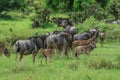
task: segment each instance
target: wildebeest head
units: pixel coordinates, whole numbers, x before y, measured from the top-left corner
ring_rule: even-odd
[[[78,31],[76,28],[76,27],[68,25],[63,31],[65,31],[71,33],[73,35],[77,33]]]
[[[91,37],[94,37],[94,39],[97,39],[98,35],[99,32],[98,27],[94,27],[96,28],[92,28],[90,31],[91,35]]]
[[[3,52],[6,57],[10,57],[10,53],[8,49],[5,47],[3,51]]]
[[[15,52],[19,52],[20,50],[20,46],[19,42],[15,42],[13,48]]]

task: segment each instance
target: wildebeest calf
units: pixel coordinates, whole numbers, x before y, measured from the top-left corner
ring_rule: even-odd
[[[47,65],[49,58],[52,54],[53,53],[53,49],[43,49],[41,62],[41,64],[43,59],[45,56],[46,62]]]
[[[75,57],[77,60],[79,55],[84,53],[88,55],[89,56],[90,51],[94,49],[95,47],[96,49],[96,47],[95,43],[90,43],[90,44],[82,46],[77,46],[75,49]]]
[[[73,49],[78,46],[87,45],[91,42],[92,42],[93,38],[91,38],[87,40],[76,40],[72,42],[72,45]]]

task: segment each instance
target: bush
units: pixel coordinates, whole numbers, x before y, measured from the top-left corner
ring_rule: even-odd
[[[71,15],[69,15],[72,21],[76,23],[80,22],[83,23],[86,19],[91,17],[92,15],[96,20],[100,20],[99,21],[103,19],[105,19],[109,17],[109,14],[102,8],[101,8],[99,4],[95,2],[91,3],[82,2],[81,4],[80,2],[80,7],[82,10],[81,11],[77,11],[69,13]],[[79,8],[79,7],[78,6],[78,8]]]
[[[108,69],[112,69],[117,68],[117,63],[114,62],[110,60],[108,60],[105,58],[96,57],[94,58],[89,58],[85,63],[89,68],[96,69],[103,69],[101,68]]]
[[[115,0],[111,1],[111,2],[107,9],[109,13],[113,15],[115,19],[116,20],[120,19],[120,0]]]
[[[0,0],[0,13],[4,11],[16,10],[20,9],[24,9],[26,7],[25,0]]]
[[[3,43],[8,46],[13,46],[13,45],[17,40],[26,39],[27,37],[27,35],[15,35],[11,36],[1,37],[0,42]]]

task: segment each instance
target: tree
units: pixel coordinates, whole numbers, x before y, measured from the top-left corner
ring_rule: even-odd
[[[113,0],[108,7],[108,12],[114,16],[115,17],[115,21],[116,20],[120,19],[120,0]]]
[[[111,0],[96,0],[97,3],[100,3],[101,7],[105,8],[110,1]]]
[[[25,0],[0,0],[0,13],[4,12],[5,11],[14,10],[18,10],[19,9],[23,10],[26,5],[25,2]]]

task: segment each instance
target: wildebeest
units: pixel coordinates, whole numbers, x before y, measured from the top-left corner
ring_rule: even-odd
[[[88,45],[90,43],[95,39],[93,37],[87,40],[74,40],[72,43],[72,45],[73,49],[78,46]]]
[[[24,54],[25,55],[32,54],[33,56],[33,64],[35,61],[35,57],[38,51],[37,45],[32,41],[28,39],[29,40],[19,40],[15,42],[14,47],[13,47],[16,54],[16,56],[15,60],[17,60],[18,55],[18,51],[20,54],[20,62],[22,59]]]
[[[105,31],[103,31],[99,33],[100,40],[101,46],[102,47],[104,43],[105,37]]]
[[[8,49],[7,50],[7,46],[6,48],[4,44],[0,44],[0,55],[1,57],[2,53],[7,57],[10,57],[10,53]]]
[[[46,41],[47,45],[47,48],[57,48],[58,49],[58,53],[61,54],[61,51],[65,50],[63,51],[65,51],[65,55],[69,55],[67,53],[68,48],[71,46],[72,41],[72,37],[70,33],[62,32],[58,34],[55,34],[48,36]]]
[[[85,32],[79,34],[75,34],[74,36],[74,40],[89,40],[87,39],[91,38],[91,33],[89,31],[85,31]]]
[[[38,28],[39,26],[39,21],[38,20],[34,20],[32,24],[32,28]]]
[[[88,31],[83,32],[80,34],[78,34],[74,35],[73,39],[76,40],[87,40],[94,36],[94,39],[97,39],[98,35],[98,29],[96,28],[94,28]]]
[[[81,46],[77,46],[75,49],[75,58],[78,59],[79,55],[84,53],[88,55],[89,56],[90,51],[94,49],[95,47],[96,49],[96,45],[93,41],[92,43],[90,43],[87,45]]]
[[[38,52],[41,48],[45,48],[46,47],[45,38],[47,36],[44,35],[39,36],[31,37],[25,40],[19,40],[15,42],[13,47],[16,54],[16,58],[15,58],[17,61],[18,51],[20,54],[20,62],[23,57],[23,55],[27,55],[32,54],[33,56],[33,64],[35,61],[35,57]]]
[[[69,19],[70,18],[54,18],[56,17],[52,18],[51,22],[56,23],[58,27],[59,26],[60,26],[64,28],[68,25],[72,25],[72,24]]]
[[[76,27],[69,25],[68,25],[62,30],[68,32],[69,34],[70,32],[72,36],[73,35],[77,33],[78,31]]]
[[[53,31],[53,34],[57,34],[62,32],[66,32],[71,34],[72,35],[76,34],[78,31],[76,27],[69,25],[65,27],[62,31],[56,30]]]
[[[49,58],[52,54],[53,53],[53,49],[49,49],[45,48],[47,49],[43,49],[42,53],[42,57],[41,62],[41,64],[43,59],[45,56],[46,61],[46,65],[48,63],[49,59]]]

